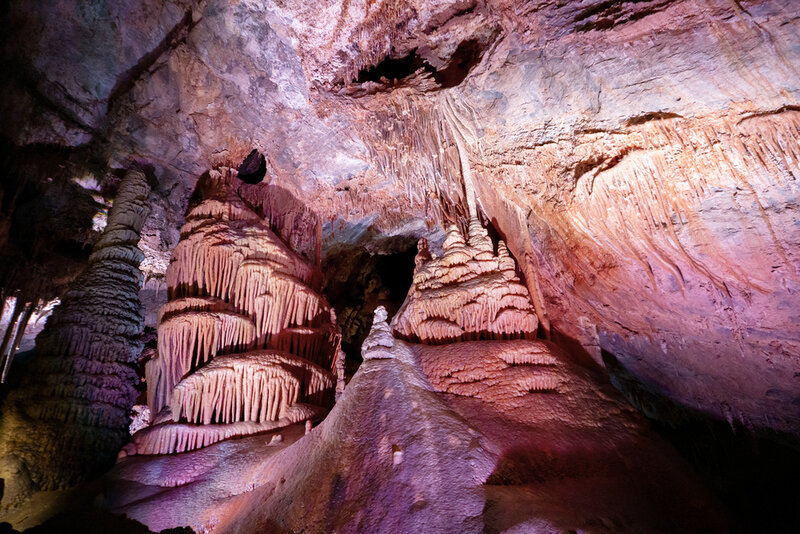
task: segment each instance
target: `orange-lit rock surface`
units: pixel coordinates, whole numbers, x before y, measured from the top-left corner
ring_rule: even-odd
[[[468,242],[454,224],[448,229],[441,257],[433,258],[424,241],[420,242],[413,282],[409,295],[392,322],[393,331],[402,338],[427,343],[437,343],[486,338],[536,337],[538,322],[527,288],[521,283],[516,273],[515,264],[502,240],[498,246],[498,253],[494,254],[494,246],[486,231],[474,218],[469,225]]]
[[[327,302],[311,287],[316,268],[289,248],[270,227],[269,221],[258,214],[235,192],[230,170],[223,169],[209,172],[199,186],[200,202],[190,210],[166,275],[170,300],[161,308],[158,332],[158,353],[146,363],[146,380],[152,425],[135,433],[123,454],[165,454],[197,449],[227,438],[257,433],[320,417],[333,399],[338,337]]]

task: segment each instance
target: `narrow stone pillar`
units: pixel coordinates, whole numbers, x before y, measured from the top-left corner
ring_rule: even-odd
[[[112,465],[121,447],[127,440],[131,409],[137,395],[138,376],[134,368],[142,349],[143,314],[138,294],[142,281],[139,265],[144,256],[137,246],[141,229],[149,212],[148,198],[150,191],[145,175],[139,171],[129,171],[121,182],[103,234],[95,246],[87,267],[76,279],[62,298],[36,342],[35,357],[17,389],[9,393],[0,422],[0,476],[4,483],[2,507],[15,506],[35,491],[64,488],[93,477]]]

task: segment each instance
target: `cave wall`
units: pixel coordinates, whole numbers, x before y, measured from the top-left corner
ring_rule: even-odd
[[[39,142],[80,148],[93,158],[121,168],[136,160],[152,165],[160,183],[151,200],[160,207],[149,224],[177,227],[197,176],[211,165],[238,163],[254,146],[266,155],[269,181],[294,193],[333,226],[370,229],[371,235],[433,236],[439,222],[465,220],[470,188],[476,191],[478,211],[505,238],[541,313],[550,319],[554,337],[576,339],[599,364],[604,348],[647,387],[683,404],[725,419],[800,435],[800,321],[798,317],[798,224],[800,16],[790,1],[679,0],[563,2],[330,2],[321,8],[298,0],[278,3],[210,1],[120,3],[84,1],[76,16],[68,5],[10,1],[2,24],[16,28],[2,47],[5,65],[25,65],[8,76],[2,134],[19,147]],[[176,237],[145,229],[146,274],[157,281]]]

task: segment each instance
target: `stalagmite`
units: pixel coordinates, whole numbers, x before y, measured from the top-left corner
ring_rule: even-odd
[[[109,466],[126,439],[131,407],[135,399],[138,380],[134,367],[142,348],[143,317],[138,295],[142,276],[138,268],[143,255],[138,249],[139,234],[149,210],[147,200],[150,189],[144,173],[130,170],[121,182],[103,234],[95,246],[87,267],[63,297],[37,339],[35,356],[19,387],[9,394],[0,425],[0,476],[5,482],[3,505],[13,505],[33,491],[63,488],[90,477]],[[30,304],[23,318],[23,323],[33,309]],[[12,349],[19,343],[22,323]]]
[[[331,372],[335,370],[340,337],[329,305],[310,285],[319,278],[314,266],[292,251],[269,227],[269,222],[247,206],[232,188],[229,169],[211,171],[198,183],[198,191],[206,196],[189,212],[167,272],[169,300],[159,312],[158,355],[146,363],[147,396],[151,414],[158,414],[151,426],[136,432],[126,454],[166,454],[197,449],[227,438],[266,431],[311,418],[296,418],[302,402],[314,404],[314,416],[332,403],[336,380]],[[313,238],[296,236],[305,243]]]
[[[469,222],[468,241],[454,224],[448,228],[442,258],[432,258],[425,243],[420,243],[412,287],[406,300],[392,322],[392,328],[395,334],[407,340],[434,344],[463,340],[532,338],[536,335],[538,323],[528,291],[516,274],[514,262],[503,242],[499,242],[497,256],[487,232],[475,218]]]

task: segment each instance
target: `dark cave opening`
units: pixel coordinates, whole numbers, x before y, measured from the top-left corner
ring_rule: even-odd
[[[18,295],[29,301],[48,300],[59,295],[86,264],[94,242],[100,235],[93,227],[93,218],[104,206],[96,200],[96,196],[105,196],[105,190],[89,191],[77,183],[74,177],[86,175],[90,170],[85,166],[72,161],[73,152],[65,148],[38,145],[17,150],[0,138],[0,293],[7,297]]]
[[[800,494],[796,482],[800,476],[800,446],[794,438],[771,432],[750,430],[738,422],[730,424],[677,404],[665,397],[648,389],[627,370],[612,353],[603,350],[602,355],[612,383],[640,413],[648,419],[651,429],[671,444],[687,462],[705,485],[726,507],[734,525],[733,532],[792,532],[800,522]]]
[[[382,79],[392,81],[401,80],[410,76],[420,69],[424,69],[427,73],[435,72],[435,69],[421,58],[418,54],[416,48],[403,57],[395,58],[388,57],[378,64],[366,69],[361,70],[356,80],[357,83],[374,82],[380,83]]]
[[[258,184],[263,180],[266,174],[266,157],[254,148],[249,154],[241,163],[237,170],[239,179],[248,184]]]
[[[374,82],[381,83],[385,80],[395,82],[409,77],[421,69],[432,76],[438,85],[442,88],[450,88],[459,85],[480,61],[485,51],[485,45],[475,38],[460,43],[444,68],[438,70],[420,56],[416,47],[403,57],[388,57],[378,64],[366,69],[361,70],[356,80],[357,83]]]
[[[443,88],[455,87],[461,83],[471,71],[480,61],[485,50],[481,43],[474,39],[461,42],[445,68],[432,73],[436,82]]]
[[[348,380],[355,372],[362,361],[361,346],[371,328],[374,309],[381,305],[386,308],[390,320],[401,306],[407,295],[412,282],[414,269],[414,259],[417,253],[416,244],[391,254],[371,254],[365,249],[342,249],[326,256],[322,263],[322,268],[325,278],[323,292],[336,312],[338,324],[342,333],[342,348],[346,355],[346,373]]]

